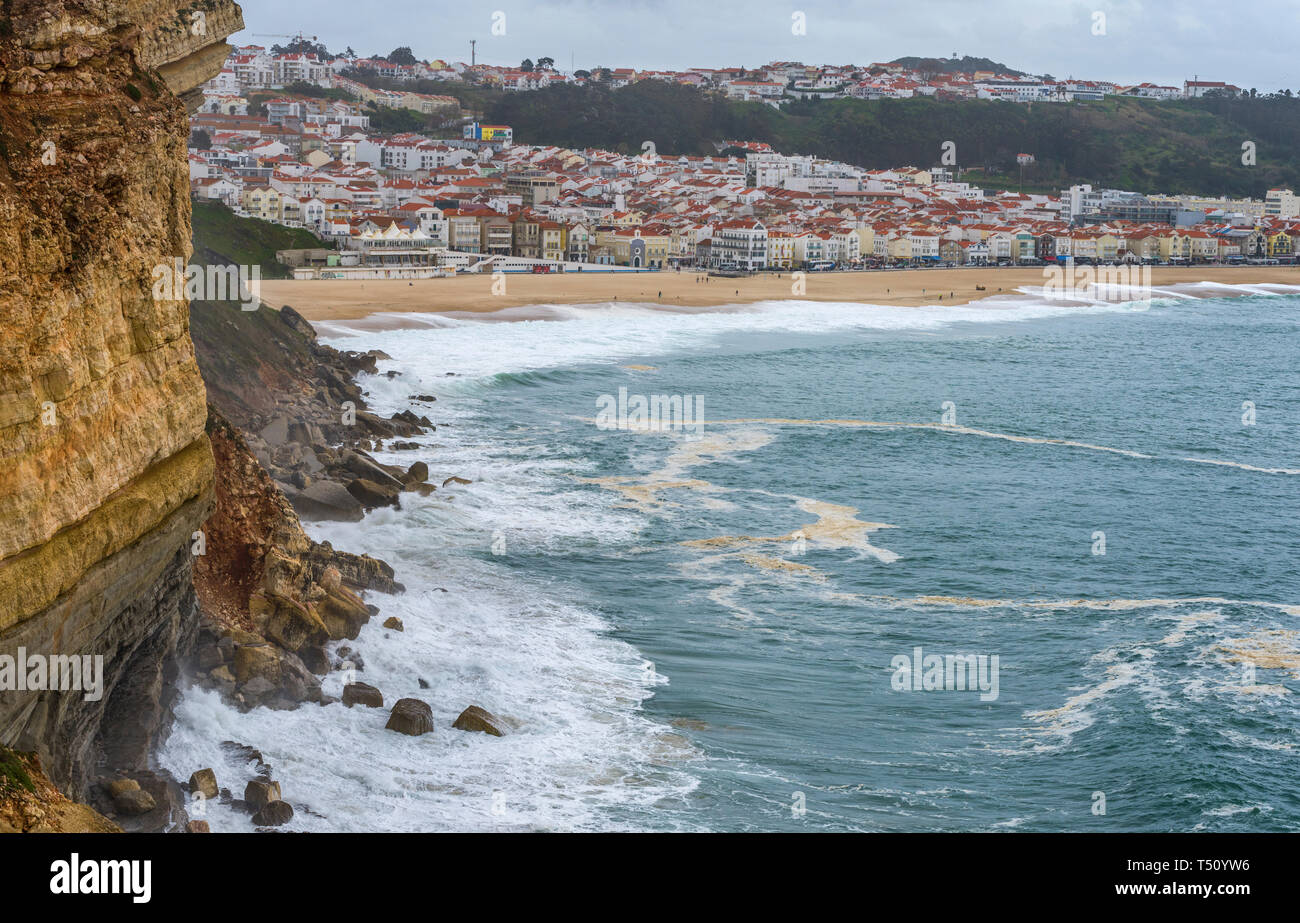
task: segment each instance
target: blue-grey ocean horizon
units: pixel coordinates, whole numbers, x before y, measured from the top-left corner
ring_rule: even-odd
[[[431,702],[437,733],[417,739],[385,732],[383,709],[318,708],[241,714],[199,688],[186,691],[160,762],[181,778],[200,765],[244,785],[218,741],[233,738],[260,748],[304,810],[288,830],[1300,831],[1295,779],[1300,661],[1297,513],[1300,509],[1300,287],[1202,284],[1159,290],[1152,301],[1052,300],[1032,291],[958,307],[915,308],[787,301],[678,312],[642,305],[542,306],[487,315],[403,315],[366,324],[317,325],[334,346],[385,351],[379,374],[361,381],[377,412],[414,408],[439,425],[415,450],[378,452],[376,457],[470,480],[371,514],[361,523],[308,524],[313,537],[388,560],[409,591],[370,600],[406,624],[399,634],[372,620],[358,640],[366,683]],[[451,731],[451,721],[471,703],[508,718],[516,729],[503,739]],[[686,411],[685,427],[617,426],[638,400]],[[242,828],[227,806],[209,806],[213,830]],[[333,673],[324,688],[337,696],[345,676]]]

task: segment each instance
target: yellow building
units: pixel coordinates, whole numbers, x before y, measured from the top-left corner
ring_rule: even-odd
[[[541,255],[543,259],[558,261],[564,261],[568,243],[567,226],[555,222],[545,221],[540,224],[540,241]]]
[[[283,212],[280,192],[269,186],[247,186],[241,195],[241,204],[243,208],[250,216],[275,223],[281,219]]]
[[[863,227],[855,228],[853,233],[857,235],[859,239],[859,254],[873,254],[875,250],[875,233],[874,228],[867,226]]]
[[[1109,233],[1104,233],[1095,238],[1096,258],[1104,262],[1113,262],[1117,260],[1119,250],[1123,245],[1123,240]]]
[[[1158,235],[1150,233],[1143,233],[1130,238],[1126,242],[1126,248],[1130,254],[1140,259],[1147,260],[1156,260],[1161,254],[1161,239]]]
[[[625,228],[639,226],[643,221],[644,217],[641,212],[633,211],[617,211],[603,221],[604,224],[612,225],[617,228]]]
[[[766,265],[771,268],[784,269],[791,269],[795,262],[795,236],[789,232],[769,230],[767,237]]]

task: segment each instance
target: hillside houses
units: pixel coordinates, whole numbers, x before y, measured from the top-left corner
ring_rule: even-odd
[[[1288,189],[1271,190],[1266,201],[1151,195],[1074,185],[1057,196],[983,191],[939,166],[873,170],[807,155],[787,155],[756,142],[726,141],[727,156],[648,155],[510,143],[483,145],[461,138],[432,138],[416,133],[376,134],[353,103],[284,96],[269,100],[264,117],[200,111],[191,118],[211,144],[189,155],[192,194],[199,200],[220,202],[241,214],[312,231],[344,257],[386,266],[468,265],[487,257],[649,270],[695,267],[749,271],[933,265],[1034,265],[1067,259],[1104,262],[1198,262],[1293,258],[1300,231],[1300,198]]]
[[[234,48],[221,73],[205,86],[205,110],[226,112],[238,98],[258,89],[281,89],[298,82],[348,91],[358,101],[393,107],[403,106],[426,112],[436,111],[449,98],[372,89],[344,74],[362,72],[394,81],[462,80],[512,92],[538,91],[559,84],[601,83],[615,90],[647,79],[720,91],[733,99],[779,106],[786,99],[845,96],[867,99],[901,99],[924,96],[958,99],[998,100],[1024,104],[1101,100],[1114,95],[1156,101],[1242,94],[1241,88],[1224,81],[1187,80],[1181,88],[1144,82],[1129,86],[1098,79],[1059,79],[981,70],[965,72],[942,70],[942,62],[931,62],[930,70],[890,63],[814,65],[779,60],[760,67],[691,68],[684,70],[640,70],[624,67],[601,67],[564,73],[551,66],[512,66],[441,61],[399,64],[379,58],[341,57],[323,61],[312,54],[276,54],[259,45]]]

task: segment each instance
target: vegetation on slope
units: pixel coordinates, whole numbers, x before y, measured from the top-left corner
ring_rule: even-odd
[[[779,111],[761,103],[737,103],[718,94],[656,81],[644,81],[622,88],[555,86],[529,93],[501,93],[485,112],[487,120],[512,125],[516,142],[604,148],[638,154],[649,139],[663,155],[715,153],[723,140],[764,140],[783,153],[807,153],[877,169],[904,165],[929,166],[939,164],[944,141],[954,141],[958,168],[977,168],[989,175],[1018,179],[1017,153],[1033,153],[1037,162],[1025,171],[1026,186],[1057,189],[1078,182],[1156,192],[1262,196],[1270,187],[1300,183],[1300,99],[1283,96],[1162,102],[1114,97],[1099,102],[1022,104],[994,101],[923,98],[872,101],[852,99],[794,101]],[[1256,165],[1242,164],[1243,144],[1249,140],[1256,145]]]
[[[192,262],[198,265],[259,265],[262,278],[288,278],[289,270],[276,261],[276,251],[289,249],[321,248],[327,245],[306,229],[290,228],[253,218],[239,217],[221,203],[196,201],[193,205],[193,234],[194,254]]]
[[[906,56],[895,59],[889,63],[926,74],[941,73],[947,74],[958,73],[969,74],[982,71],[987,71],[1002,75],[1020,76],[1024,73],[1011,68],[1007,65],[987,58],[967,56],[946,58],[940,58],[913,56]]]
[[[17,753],[0,745],[0,795],[4,794],[10,790],[20,788],[33,793],[35,788],[30,775]]]

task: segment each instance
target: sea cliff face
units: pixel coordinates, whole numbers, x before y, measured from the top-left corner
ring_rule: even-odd
[[[0,525],[0,654],[103,656],[103,691],[96,701],[80,693],[6,690],[0,672],[0,744],[38,753],[51,780],[76,797],[104,773],[142,768],[165,715],[168,683],[197,629],[190,546],[212,507],[213,455],[206,435],[206,392],[195,359],[185,301],[154,299],[152,269],[190,254],[186,96],[217,71],[227,51],[224,36],[243,27],[239,7],[227,0],[135,2],[97,0],[3,0],[0,4]]]

